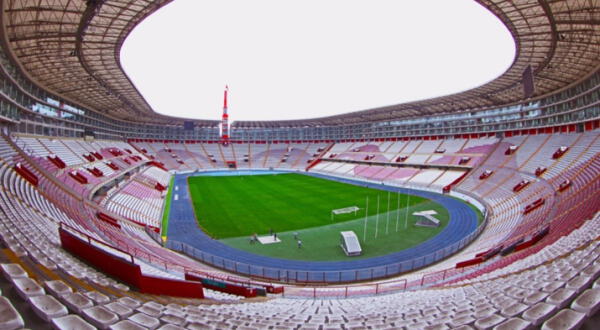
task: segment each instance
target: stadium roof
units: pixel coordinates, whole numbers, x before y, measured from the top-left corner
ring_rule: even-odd
[[[183,119],[156,114],[123,71],[119,58],[120,49],[126,37],[137,24],[173,0],[22,0],[18,1],[2,1],[4,13],[2,18],[5,31],[4,40],[23,69],[36,83],[68,100],[121,119],[169,124],[180,124]],[[358,123],[454,112],[462,110],[485,108],[523,101],[522,74],[530,64],[533,69],[535,88],[534,97],[557,91],[583,79],[600,68],[600,0],[476,0],[504,23],[514,38],[516,45],[516,57],[509,69],[498,78],[482,86],[462,93],[426,100],[320,118],[288,121],[237,121],[235,127],[248,127],[317,126]],[[218,121],[205,120],[205,126],[214,126]]]

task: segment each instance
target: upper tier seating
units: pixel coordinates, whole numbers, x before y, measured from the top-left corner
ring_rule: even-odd
[[[226,146],[218,143],[180,143],[144,142],[132,141],[131,143],[135,148],[148,156],[153,156],[169,169],[182,171],[220,169],[229,168],[226,162],[235,162],[236,168],[261,169],[265,168],[284,169],[305,169],[309,160],[314,158],[319,152],[318,150],[326,147],[328,143],[275,143],[271,144],[253,143],[231,143]],[[182,159],[183,163],[177,161]]]
[[[137,152],[129,144],[119,141],[94,141],[90,142],[74,139],[55,139],[17,135],[13,137],[15,143],[28,154],[45,170],[53,174],[72,189],[84,196],[88,194],[94,189],[126,172],[143,164],[147,159],[144,155]],[[65,163],[66,168],[62,169],[58,167],[49,160],[48,156],[57,157]],[[83,184],[74,179],[70,173],[75,171],[85,178],[87,183]],[[95,176],[90,170],[95,168],[101,173],[101,177]],[[107,164],[109,162],[117,167],[116,171]],[[118,151],[118,155],[112,154],[113,149]],[[137,160],[131,157],[138,157],[142,160]]]
[[[350,142],[336,143],[322,158],[327,159],[350,160],[375,162],[382,163],[393,163],[398,162],[398,158],[403,157],[407,157],[402,163],[413,165],[422,165],[426,164],[437,165],[459,165],[460,158],[466,156],[472,159],[465,165],[473,166],[477,165],[495,146],[498,141],[498,138],[479,138],[477,139],[420,140],[402,141],[370,142]]]

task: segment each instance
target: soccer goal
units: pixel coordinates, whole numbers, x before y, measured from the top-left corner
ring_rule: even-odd
[[[361,209],[357,206],[350,206],[352,207],[348,207],[339,209],[335,209],[331,211],[331,220],[333,221],[335,215],[351,213],[354,212],[355,217],[356,215],[358,210],[360,210]]]

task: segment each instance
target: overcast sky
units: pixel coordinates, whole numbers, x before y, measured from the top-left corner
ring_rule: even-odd
[[[455,93],[481,85],[501,75],[512,63],[515,53],[514,43],[508,31],[498,19],[472,0],[176,0],[142,22],[128,37],[121,51],[121,60],[125,71],[155,111],[168,115],[202,119],[220,119],[224,86],[229,84],[229,120],[277,120],[312,118],[379,107]]]

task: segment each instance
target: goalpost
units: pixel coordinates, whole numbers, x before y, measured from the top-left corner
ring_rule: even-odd
[[[358,210],[359,212],[360,208],[357,206],[350,206],[352,207],[348,207],[339,209],[335,209],[331,211],[331,221],[335,220],[334,219],[334,215],[345,214],[354,212],[355,217]]]

